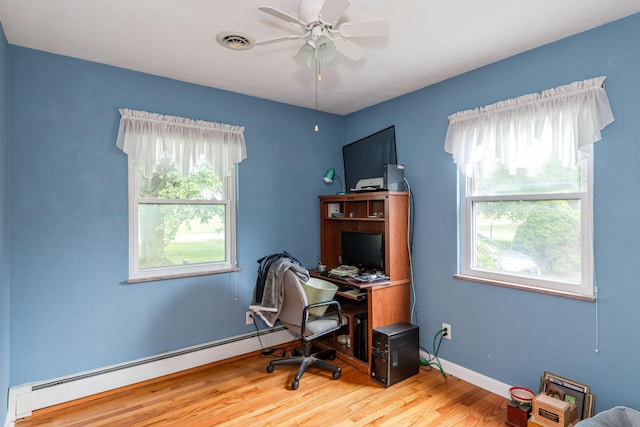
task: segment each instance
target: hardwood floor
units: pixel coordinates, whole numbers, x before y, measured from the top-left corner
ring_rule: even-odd
[[[429,371],[421,369],[419,374],[386,388],[376,384],[365,374],[338,360],[334,362],[342,367],[342,378],[332,381],[330,373],[313,368],[302,377],[298,391],[288,389],[296,368],[279,365],[271,375],[264,370],[270,357],[256,355],[246,358],[193,370],[158,381],[146,383],[82,402],[37,411],[29,418],[16,422],[16,427],[47,426],[229,426],[245,425],[266,426],[360,426],[370,425],[391,426],[505,426],[507,400],[451,376],[445,379],[437,370]]]

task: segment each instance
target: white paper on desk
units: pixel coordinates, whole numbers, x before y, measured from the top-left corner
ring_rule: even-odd
[[[360,282],[367,283],[372,283],[390,280],[388,276],[376,275],[375,277],[365,276],[355,276],[352,278]]]

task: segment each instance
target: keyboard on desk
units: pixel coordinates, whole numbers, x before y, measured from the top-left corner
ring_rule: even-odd
[[[344,285],[340,285],[337,294],[347,298],[359,300],[365,299],[367,294],[366,290],[364,290],[354,287]]]

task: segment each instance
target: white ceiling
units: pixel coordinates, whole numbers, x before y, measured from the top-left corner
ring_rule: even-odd
[[[303,42],[295,40],[238,51],[227,50],[216,42],[216,34],[222,31],[240,31],[261,40],[292,34],[292,26],[258,10],[258,6],[272,6],[297,17],[297,0],[0,0],[0,18],[8,41],[12,44],[116,66],[304,107],[315,108],[315,74],[291,59]],[[391,30],[390,37],[356,40],[367,51],[363,60],[354,63],[342,57],[339,65],[323,72],[323,80],[319,83],[318,109],[342,115],[347,114],[527,50],[635,13],[640,11],[640,0],[373,0],[353,0],[344,17],[345,21],[389,19]]]

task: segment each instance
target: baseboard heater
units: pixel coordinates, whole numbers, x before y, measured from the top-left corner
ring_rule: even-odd
[[[189,347],[98,369],[59,378],[16,386],[9,388],[8,411],[8,421],[12,421],[32,415],[32,411],[63,403],[182,371],[259,350],[263,347],[271,347],[290,342],[296,338],[281,326],[264,330],[259,333],[251,333]]]

